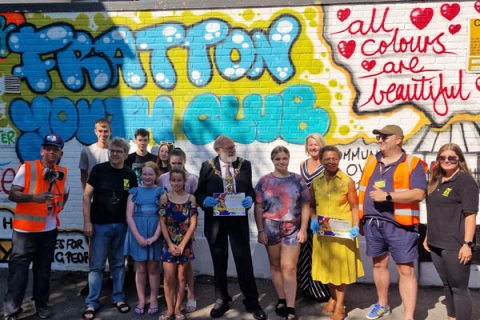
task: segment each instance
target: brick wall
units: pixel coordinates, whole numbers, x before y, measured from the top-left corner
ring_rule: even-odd
[[[466,153],[470,167],[477,168],[480,145],[478,121],[480,82],[477,67],[480,54],[480,6],[475,1],[441,2],[378,2],[360,3],[287,6],[276,0],[272,5],[191,9],[164,9],[151,6],[149,10],[120,9],[114,12],[110,6],[98,11],[83,10],[22,11],[1,14],[0,75],[15,75],[21,78],[21,94],[7,93],[0,85],[0,147],[2,151],[0,193],[2,203],[0,235],[2,246],[8,250],[13,206],[6,198],[13,173],[21,162],[39,157],[38,148],[43,135],[51,131],[61,134],[67,142],[62,164],[69,168],[70,200],[62,214],[62,235],[55,267],[62,269],[85,269],[87,264],[81,259],[86,245],[69,239],[81,239],[82,220],[78,157],[82,147],[94,142],[93,124],[100,116],[111,119],[114,135],[132,139],[134,131],[140,127],[151,129],[153,142],[173,141],[187,152],[187,170],[198,174],[201,162],[214,155],[211,142],[219,134],[230,135],[239,146],[237,154],[253,161],[254,184],[260,176],[273,170],[268,154],[275,145],[286,145],[292,153],[290,171],[298,172],[299,163],[305,158],[303,143],[309,132],[319,132],[345,153],[340,167],[358,182],[366,155],[377,150],[372,130],[389,123],[400,124],[405,132],[405,149],[431,162],[442,144],[452,141],[459,144]],[[212,266],[203,236],[203,218],[196,231],[198,259],[195,265],[198,272],[208,273]],[[256,243],[256,227],[251,216],[252,249],[256,258],[256,274],[269,277],[265,249]],[[9,254],[2,257],[5,264]]]

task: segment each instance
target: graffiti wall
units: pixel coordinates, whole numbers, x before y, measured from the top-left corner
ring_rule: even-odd
[[[239,144],[238,154],[254,161],[254,181],[272,169],[268,154],[275,145],[287,145],[292,153],[291,170],[297,172],[299,163],[305,158],[303,143],[309,133],[318,131],[345,153],[340,167],[358,182],[367,155],[377,150],[373,129],[392,123],[401,125],[405,133],[405,149],[431,162],[441,145],[447,142],[457,142],[466,153],[471,168],[477,168],[477,154],[480,150],[479,127],[480,73],[480,3],[472,1],[408,2],[372,4],[347,4],[286,7],[197,10],[160,10],[121,12],[0,13],[0,148],[3,156],[0,162],[0,199],[2,203],[0,233],[2,252],[0,267],[7,261],[13,208],[7,197],[17,166],[24,161],[39,158],[39,147],[43,136],[52,131],[61,135],[66,142],[62,164],[69,167],[70,199],[62,215],[62,233],[57,244],[56,269],[86,269],[86,248],[82,235],[81,191],[78,166],[80,148],[97,141],[93,132],[94,122],[99,118],[107,118],[112,122],[113,135],[132,140],[135,129],[146,128],[151,131],[152,145],[170,140],[187,151],[187,170],[198,173],[201,162],[214,155],[211,143],[220,134],[229,135]],[[201,219],[196,234],[199,260],[196,266],[198,272],[207,273],[211,270]],[[256,244],[256,229],[251,218],[253,252],[266,261],[264,249]],[[12,93],[4,76],[15,75],[20,81],[20,93]],[[268,276],[269,271],[256,266],[257,276]]]

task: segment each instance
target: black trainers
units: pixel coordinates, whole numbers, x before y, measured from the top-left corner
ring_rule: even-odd
[[[45,303],[39,303],[35,305],[36,311],[38,316],[42,319],[50,318],[52,314],[50,307]]]

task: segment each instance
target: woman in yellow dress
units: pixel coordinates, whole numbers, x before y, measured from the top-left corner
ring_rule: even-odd
[[[356,282],[356,278],[364,275],[363,265],[360,259],[359,247],[357,238],[359,230],[358,200],[354,181],[339,169],[339,163],[341,156],[340,150],[333,146],[325,146],[319,150],[319,159],[326,170],[313,180],[311,187],[311,197],[312,217],[311,228],[314,233],[312,260],[312,276],[313,280],[328,284],[331,297],[327,304],[322,310],[327,314],[331,314],[330,320],[340,320],[345,318],[344,299],[347,285]],[[320,230],[317,216],[343,219],[349,222],[349,237],[345,238],[334,236],[320,236],[316,233]]]

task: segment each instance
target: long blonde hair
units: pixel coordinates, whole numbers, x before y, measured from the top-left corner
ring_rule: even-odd
[[[472,174],[467,165],[465,159],[464,155],[462,151],[458,145],[453,143],[447,143],[440,148],[437,154],[436,160],[434,163],[434,167],[431,171],[430,178],[428,186],[427,194],[432,193],[437,187],[445,173],[440,164],[438,157],[445,151],[449,150],[455,152],[458,158],[458,166],[459,170],[472,175]]]

